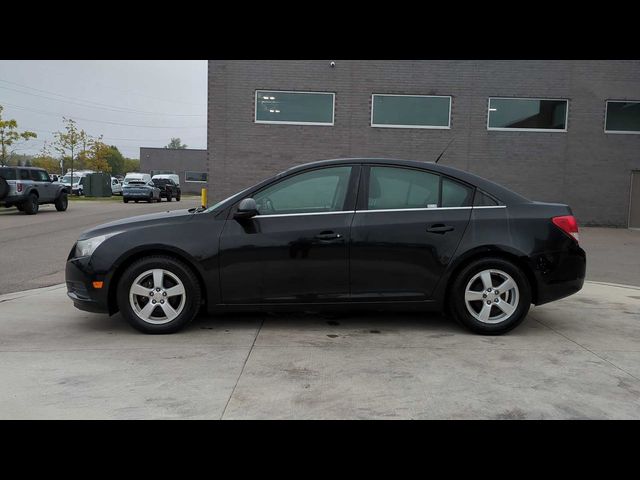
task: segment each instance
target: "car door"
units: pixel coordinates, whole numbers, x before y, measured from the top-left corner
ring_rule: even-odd
[[[356,301],[421,301],[428,300],[454,253],[469,222],[473,195],[473,187],[438,174],[420,169],[380,165],[363,166],[357,207],[351,231],[350,264],[352,298]]]
[[[52,200],[51,185],[49,181],[48,176],[44,171],[38,170],[29,170],[30,179],[32,180],[33,186],[38,193],[40,203],[48,202]],[[44,177],[47,177],[45,181]]]
[[[259,214],[249,219],[234,219],[233,214],[238,204],[232,207],[220,238],[220,270],[221,296],[223,303],[231,304],[332,302],[348,300],[349,293],[348,247],[350,228],[354,213],[356,187],[360,169],[359,165],[337,165],[302,171],[278,180],[253,194]]]

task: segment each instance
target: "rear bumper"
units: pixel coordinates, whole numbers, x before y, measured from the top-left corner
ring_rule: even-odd
[[[547,253],[531,256],[530,265],[536,278],[536,285],[535,304],[539,305],[563,298],[576,293],[583,287],[586,270],[586,252],[576,244],[563,251]]]
[[[65,272],[65,277],[68,297],[73,301],[75,307],[81,310],[96,313],[108,313],[108,283],[101,278],[97,278],[91,267],[89,257],[71,259],[67,261]],[[104,281],[102,289],[95,289],[91,283],[96,280],[100,280]]]
[[[0,200],[0,205],[3,205],[7,207],[13,206],[19,204],[23,202],[27,199],[24,195],[14,195],[12,196],[8,196]]]

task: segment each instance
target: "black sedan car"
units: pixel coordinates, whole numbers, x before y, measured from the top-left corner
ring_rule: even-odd
[[[482,177],[434,163],[380,159],[338,159],[296,166],[205,209],[193,209],[151,214],[108,223],[84,232],[71,250],[66,267],[67,293],[78,309],[113,314],[119,310],[130,325],[146,333],[170,333],[185,327],[203,306],[209,313],[235,310],[330,309],[408,309],[444,311],[471,330],[483,334],[502,334],[522,322],[532,303],[539,305],[579,292],[584,282],[586,255],[578,243],[578,227],[569,205],[534,202]]]
[[[165,198],[168,202],[172,201],[172,199],[176,199],[176,201],[180,201],[181,197],[181,190],[179,186],[171,179],[167,178],[153,178],[152,182],[160,191],[160,198]]]
[[[137,203],[142,200],[151,203],[161,201],[161,191],[153,182],[149,182],[132,180],[124,184],[122,190],[123,202],[127,203],[131,200]]]

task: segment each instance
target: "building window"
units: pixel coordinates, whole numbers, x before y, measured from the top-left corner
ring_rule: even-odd
[[[450,129],[451,96],[445,96],[407,95],[373,94],[371,110],[371,127],[406,128],[443,129]]]
[[[324,92],[309,92],[277,91],[257,90],[255,94],[255,123],[306,125],[334,125],[334,114],[335,94]]]
[[[640,102],[636,101],[631,102],[623,101],[606,101],[605,128],[605,132],[610,133],[636,134],[640,133]]]
[[[568,100],[548,99],[508,98],[489,98],[488,117],[487,129],[492,130],[554,132],[567,132]]]
[[[185,174],[185,182],[206,183],[208,180],[208,175],[206,172],[190,171],[186,171]]]

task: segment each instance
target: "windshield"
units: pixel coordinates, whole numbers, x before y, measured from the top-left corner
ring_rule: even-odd
[[[144,185],[146,184],[143,180],[131,179],[124,185]]]
[[[156,185],[162,185],[171,184],[171,181],[167,179],[156,179],[158,178],[152,180],[152,182]]]
[[[71,183],[71,175],[66,175],[59,180],[60,182],[65,183]],[[76,175],[73,176],[74,180],[74,183],[78,183],[80,179],[84,178]]]

